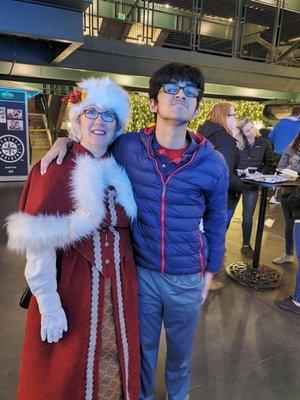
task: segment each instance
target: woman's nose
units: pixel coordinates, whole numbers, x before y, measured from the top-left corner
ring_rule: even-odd
[[[101,115],[99,114],[96,119],[93,120],[94,125],[98,126],[102,124],[103,122]]]

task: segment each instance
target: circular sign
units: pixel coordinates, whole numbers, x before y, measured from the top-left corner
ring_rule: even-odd
[[[12,92],[4,91],[0,93],[0,96],[5,99],[9,99],[10,100],[14,98],[14,94]]]
[[[13,163],[18,161],[23,157],[25,149],[24,150],[24,145],[21,140],[17,137],[13,135],[5,135],[0,137],[0,160],[7,163]]]

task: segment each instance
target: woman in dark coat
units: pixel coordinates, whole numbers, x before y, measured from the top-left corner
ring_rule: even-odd
[[[281,203],[281,207],[283,212],[285,223],[285,253],[281,256],[273,260],[273,263],[278,264],[282,264],[295,261],[293,256],[294,250],[293,229],[295,217],[293,208],[290,205],[289,196],[293,191],[289,188],[284,188],[282,194]],[[285,149],[281,158],[278,165],[278,169],[282,170],[286,168],[296,171],[299,175],[300,171],[300,131],[293,142]]]
[[[227,210],[228,221],[228,228],[243,188],[242,182],[237,174],[237,170],[239,162],[239,151],[236,145],[236,141],[232,135],[236,128],[236,124],[235,111],[231,104],[225,102],[221,102],[215,105],[204,124],[198,128],[198,133],[207,138],[224,157],[229,170],[229,184]],[[223,288],[223,283],[213,280],[211,285],[210,290],[219,290]]]
[[[275,300],[276,304],[284,309],[292,312],[296,314],[300,315],[300,186],[298,186],[290,195],[283,200],[288,208],[292,211],[294,218],[293,232],[294,240],[294,244],[296,252],[298,265],[298,270],[296,276],[295,288],[293,296],[282,299]]]
[[[238,129],[235,137],[237,140],[237,145],[240,151],[240,156],[239,169],[245,170],[248,168],[252,168],[264,174],[271,174],[275,171],[274,154],[271,143],[266,138],[262,137],[251,119],[244,119],[238,122]],[[254,214],[258,198],[259,190],[258,186],[248,185],[250,186],[244,185],[242,194],[243,210],[243,219],[242,223],[243,239],[243,243],[241,248],[241,252],[249,257],[253,257],[253,250],[250,243],[252,228]]]
[[[228,210],[228,227],[232,217],[239,198],[239,196],[243,189],[243,185],[237,173],[240,157],[235,138],[232,135],[236,128],[236,121],[234,108],[228,103],[222,102],[215,105],[204,124],[198,128],[198,132],[209,140],[214,146],[224,157],[229,170]]]

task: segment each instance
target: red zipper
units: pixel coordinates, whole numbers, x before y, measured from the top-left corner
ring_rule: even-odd
[[[170,180],[173,175],[178,172],[193,161],[194,157],[195,157],[196,151],[194,151],[194,152],[189,162],[188,162],[169,175],[169,176],[165,182],[164,179],[159,167],[157,160],[151,156],[150,151],[150,143],[151,137],[149,137],[147,144],[147,149],[148,157],[153,161],[158,172],[161,180],[162,186],[162,190],[161,213],[161,273],[164,273],[165,269],[165,201],[167,186]]]
[[[161,273],[164,273],[165,269],[165,198],[166,192],[167,186],[166,188],[166,183],[163,184],[162,193],[161,212],[161,257]]]

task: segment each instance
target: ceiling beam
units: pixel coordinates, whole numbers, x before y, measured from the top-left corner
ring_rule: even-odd
[[[286,67],[278,65],[248,61],[232,58],[194,52],[139,45],[127,43],[121,43],[112,39],[96,38],[86,37],[84,45],[72,54],[60,64],[60,67],[67,68],[97,71],[129,75],[150,76],[158,68],[168,62],[178,62],[178,61],[199,67],[203,72],[207,81],[212,83],[262,89],[285,91],[295,93],[300,93],[300,88],[299,69]]]

